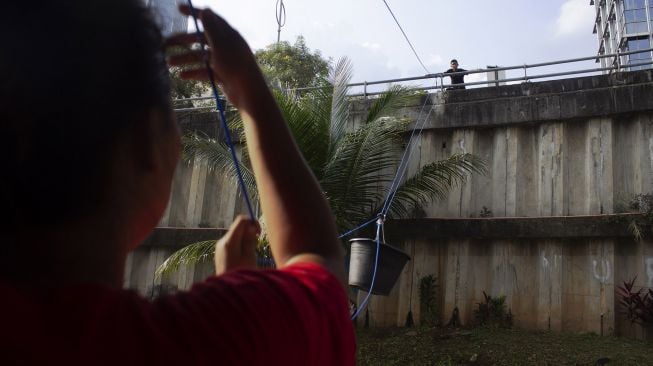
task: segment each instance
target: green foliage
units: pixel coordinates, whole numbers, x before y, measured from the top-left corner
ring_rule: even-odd
[[[628,229],[632,236],[634,241],[639,242],[641,241],[643,236],[642,227],[635,220],[631,220],[628,225]]]
[[[175,252],[162,263],[157,269],[155,274],[157,277],[177,271],[181,267],[189,264],[200,263],[214,257],[216,240],[211,240],[209,241],[202,241],[185,247]]]
[[[645,289],[641,288],[635,292],[634,288],[636,277],[629,281],[624,281],[623,285],[617,287],[617,293],[619,297],[619,303],[622,307],[623,311],[631,322],[640,324],[646,326],[653,326],[653,289]]]
[[[651,343],[617,336],[602,336],[586,333],[531,331],[515,328],[478,327],[473,329],[460,329],[445,327],[407,329],[387,327],[366,329],[357,327],[357,364],[361,366],[394,365],[491,365],[495,366],[550,365],[604,365],[601,361],[612,360],[608,365],[651,365]]]
[[[256,250],[256,254],[257,258],[268,259],[272,259],[271,248],[270,248],[268,239],[266,235],[260,235],[258,239]]]
[[[629,208],[638,212],[645,214],[651,214],[653,211],[653,194],[648,193],[644,194],[641,193],[633,196],[629,203]]]
[[[171,93],[172,100],[176,99],[196,97],[202,96],[202,94],[208,91],[208,85],[206,82],[191,80],[182,80],[179,75],[182,69],[177,67],[170,67]]]
[[[482,209],[479,214],[479,217],[485,218],[492,217],[492,211],[490,210],[485,206],[483,206]]]
[[[420,309],[420,317],[422,325],[431,326],[436,326],[439,322],[439,315],[437,303],[437,291],[438,285],[437,277],[433,275],[428,275],[420,279],[419,287]]]
[[[166,259],[157,269],[155,273],[156,278],[165,275],[170,274],[175,272],[185,265],[201,263],[207,261],[212,261],[215,253],[216,240],[210,240],[191,244],[175,252]],[[268,239],[264,236],[259,236],[256,251],[257,258],[269,261],[272,257]]]
[[[319,50],[313,52],[307,47],[303,36],[299,36],[293,45],[286,41],[281,42],[268,45],[265,49],[256,51],[255,56],[269,84],[275,88],[284,89],[317,86],[321,79],[325,78],[328,74],[330,60],[324,59]]]
[[[632,217],[628,220],[629,222],[628,229],[634,240],[638,242],[642,240],[644,236],[653,232],[653,194],[648,193],[642,194],[632,195],[628,203],[629,212],[640,213],[641,217]]]
[[[474,313],[476,324],[483,326],[504,327],[512,327],[512,315],[510,309],[508,311],[505,303],[506,299],[505,295],[494,298],[484,292],[483,291],[484,301],[477,304],[477,308]]]
[[[182,137],[182,158],[189,163],[197,159],[207,162],[208,169],[214,169],[221,172],[225,172],[231,178],[234,185],[238,184],[236,168],[231,159],[231,154],[225,143],[201,134],[194,134],[190,135],[186,135]],[[258,196],[253,173],[249,167],[245,165],[246,161],[241,161],[240,167],[242,175],[250,196],[252,200],[256,200]]]

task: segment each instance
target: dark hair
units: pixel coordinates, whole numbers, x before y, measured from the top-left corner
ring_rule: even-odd
[[[4,4],[0,17],[0,42],[3,52],[0,62],[0,119],[3,142],[0,148],[4,177],[0,183],[1,206],[14,217],[8,223],[53,224],[89,213],[99,205],[105,188],[104,178],[112,142],[127,125],[141,121],[149,109],[158,107],[169,108],[169,78],[164,56],[160,31],[140,0],[37,0],[28,2],[12,1]]]
[[[449,62],[452,63],[456,63],[457,65],[458,61],[455,59],[453,59]]]

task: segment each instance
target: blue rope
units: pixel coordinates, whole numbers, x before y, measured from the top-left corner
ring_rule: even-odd
[[[420,112],[416,120],[416,124],[411,133],[408,143],[400,161],[400,164],[394,177],[387,196],[380,214],[387,215],[399,184],[400,177],[404,174],[411,156],[413,155],[412,147],[416,130],[418,130],[418,126],[421,124],[417,138],[421,136],[426,122],[432,111],[432,107],[426,117],[420,123],[420,119],[424,111],[424,109],[428,101],[426,97],[421,107]]]
[[[231,135],[225,114],[223,102],[219,96],[218,89],[215,82],[213,72],[210,66],[208,58],[204,60],[208,76],[216,103],[216,108],[219,114],[225,134],[225,138],[236,170],[239,184],[243,192],[250,218],[255,221],[257,218],[252,207],[251,201],[244,180]],[[196,13],[191,0],[187,0],[191,13],[200,45],[202,50],[203,50],[205,46],[201,31],[200,30]]]
[[[398,179],[397,184],[394,188],[390,190],[385,206],[381,213],[383,216],[387,215],[393,200],[396,194],[398,186]],[[412,147],[412,141],[407,145],[406,151],[411,150],[408,154],[408,156],[406,160],[406,164],[403,165],[403,169],[398,169],[395,180],[404,174],[408,166],[408,162],[412,156],[413,152]],[[432,110],[427,114],[420,128],[418,133],[417,138],[421,137],[426,121],[430,115]],[[413,132],[416,130],[414,128]]]
[[[378,266],[378,262],[380,250],[380,232],[383,222],[395,196],[399,183],[399,179],[405,172],[413,152],[412,149],[415,133],[419,125],[419,132],[417,138],[421,137],[426,121],[432,112],[432,108],[421,123],[419,121],[422,115],[428,99],[425,99],[417,119],[415,127],[412,131],[407,147],[403,154],[398,168],[385,201],[382,209],[377,218],[377,225],[376,242],[377,244],[373,274],[369,291],[360,306],[352,317],[352,320],[356,319],[362,310],[366,307],[370,297],[374,288]],[[354,229],[341,235],[339,238],[346,236],[357,230],[370,224],[375,220],[371,220]]]
[[[357,227],[342,234],[337,238],[339,239],[343,238],[359,230],[376,221],[378,219],[374,218],[362,224]]]
[[[380,235],[381,229],[383,222],[381,219],[377,219],[376,242],[376,252],[374,266],[370,288],[365,298],[361,303],[360,307],[358,307],[357,311],[352,315],[351,319],[355,320],[363,309],[365,308],[371,296],[375,283],[377,273],[379,256],[380,250]]]

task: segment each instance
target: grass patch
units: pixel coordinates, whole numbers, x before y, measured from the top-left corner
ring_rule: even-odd
[[[507,329],[483,327],[474,329],[416,328],[357,329],[358,347],[358,365],[604,365],[653,365],[653,343],[614,337],[603,337],[593,334],[578,334],[551,332],[538,332],[515,329]]]

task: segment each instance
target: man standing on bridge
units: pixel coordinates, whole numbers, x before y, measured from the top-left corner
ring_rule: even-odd
[[[451,81],[452,86],[447,88],[447,90],[458,89],[465,89],[465,85],[455,85],[458,84],[464,84],[464,76],[467,74],[460,74],[450,75]],[[458,62],[456,59],[452,59],[450,63],[451,68],[446,71],[445,74],[449,74],[468,71],[458,67]]]

